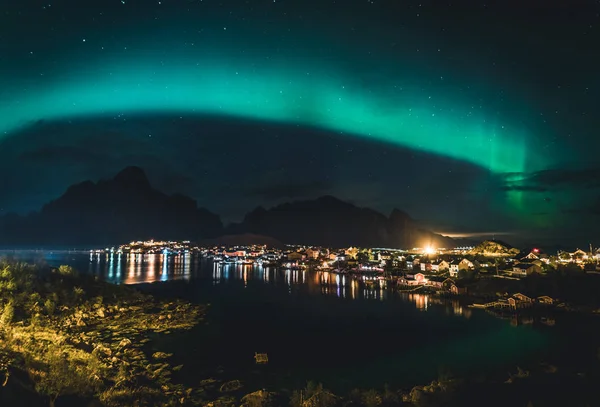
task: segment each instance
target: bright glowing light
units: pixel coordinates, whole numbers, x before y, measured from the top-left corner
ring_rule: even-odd
[[[428,246],[424,249],[424,253],[430,255],[435,253],[436,251],[432,246]]]

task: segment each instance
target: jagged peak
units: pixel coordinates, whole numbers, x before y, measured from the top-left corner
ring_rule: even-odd
[[[138,186],[150,187],[149,181],[143,169],[139,167],[135,166],[129,166],[124,169],[117,174],[113,179],[113,181],[124,184],[134,186]]]

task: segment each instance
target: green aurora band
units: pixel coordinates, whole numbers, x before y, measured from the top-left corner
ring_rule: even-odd
[[[528,157],[527,133],[514,128],[509,124],[492,122],[480,111],[474,112],[465,106],[453,105],[440,97],[420,94],[415,90],[402,92],[370,90],[352,85],[355,78],[340,72],[294,67],[284,63],[262,66],[219,58],[195,64],[184,58],[168,60],[167,64],[145,54],[135,58],[115,58],[99,62],[89,61],[88,66],[68,69],[62,77],[33,86],[5,91],[4,101],[0,95],[0,134],[8,135],[39,120],[64,120],[72,118],[135,113],[212,114],[317,127],[353,136],[367,138],[472,163],[495,173],[532,171],[544,167],[543,157]]]

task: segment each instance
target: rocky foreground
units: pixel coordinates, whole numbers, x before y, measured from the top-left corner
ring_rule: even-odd
[[[97,400],[107,406],[154,405],[172,405],[176,400],[179,404],[194,400],[194,390],[174,383],[171,378],[172,373],[180,368],[167,362],[171,355],[161,352],[147,353],[146,348],[150,334],[167,334],[175,330],[189,329],[201,321],[205,308],[182,302],[160,302],[125,287],[114,286],[78,276],[71,268],[63,266],[52,271],[21,264],[0,264],[0,302],[2,311],[0,318],[0,380],[15,394],[29,393],[47,400],[52,406],[59,399],[71,395],[82,399]]]
[[[594,363],[586,374],[563,371],[554,366],[545,365],[532,372],[520,369],[502,378],[484,378],[460,380],[447,375],[429,384],[402,391],[385,386],[381,389],[356,389],[342,396],[333,393],[321,385],[310,382],[302,390],[284,389],[251,389],[238,380],[204,379],[192,386],[179,383],[175,373],[182,368],[170,362],[172,355],[161,351],[156,339],[174,332],[190,329],[202,321],[207,308],[181,301],[160,300],[125,286],[115,286],[84,276],[65,266],[56,269],[0,262],[0,406],[7,406],[169,406],[254,407],[399,406],[545,406],[591,406],[590,400],[599,400],[600,364]]]

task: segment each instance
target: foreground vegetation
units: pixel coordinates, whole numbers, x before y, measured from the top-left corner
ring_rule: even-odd
[[[533,372],[516,369],[505,377],[481,380],[456,379],[447,373],[428,385],[401,391],[384,386],[380,389],[356,389],[342,395],[331,392],[322,385],[309,382],[302,390],[284,389],[272,390],[247,388],[241,381],[209,378],[191,387],[178,382],[176,373],[181,367],[170,364],[170,355],[156,348],[156,339],[175,331],[190,329],[202,321],[206,308],[185,302],[161,300],[128,287],[108,284],[87,276],[79,276],[72,268],[65,266],[55,269],[0,261],[0,405],[101,406],[167,406],[256,407],[411,406],[415,407],[501,405],[530,406],[534,407],[559,405],[582,406],[595,405],[587,401],[600,399],[596,384],[600,375],[596,367],[584,375],[561,371],[553,366],[544,366]]]
[[[17,394],[33,393],[47,399],[50,405],[63,396],[74,395],[80,398],[96,399],[107,406],[154,405],[168,405],[185,403],[187,399],[194,400],[194,391],[174,383],[170,376],[179,368],[168,363],[169,355],[159,352],[148,353],[150,334],[168,334],[171,330],[189,329],[200,321],[204,312],[204,308],[181,302],[158,302],[127,287],[111,285],[77,275],[72,268],[65,266],[51,270],[24,264],[0,263],[0,383],[10,387]]]

